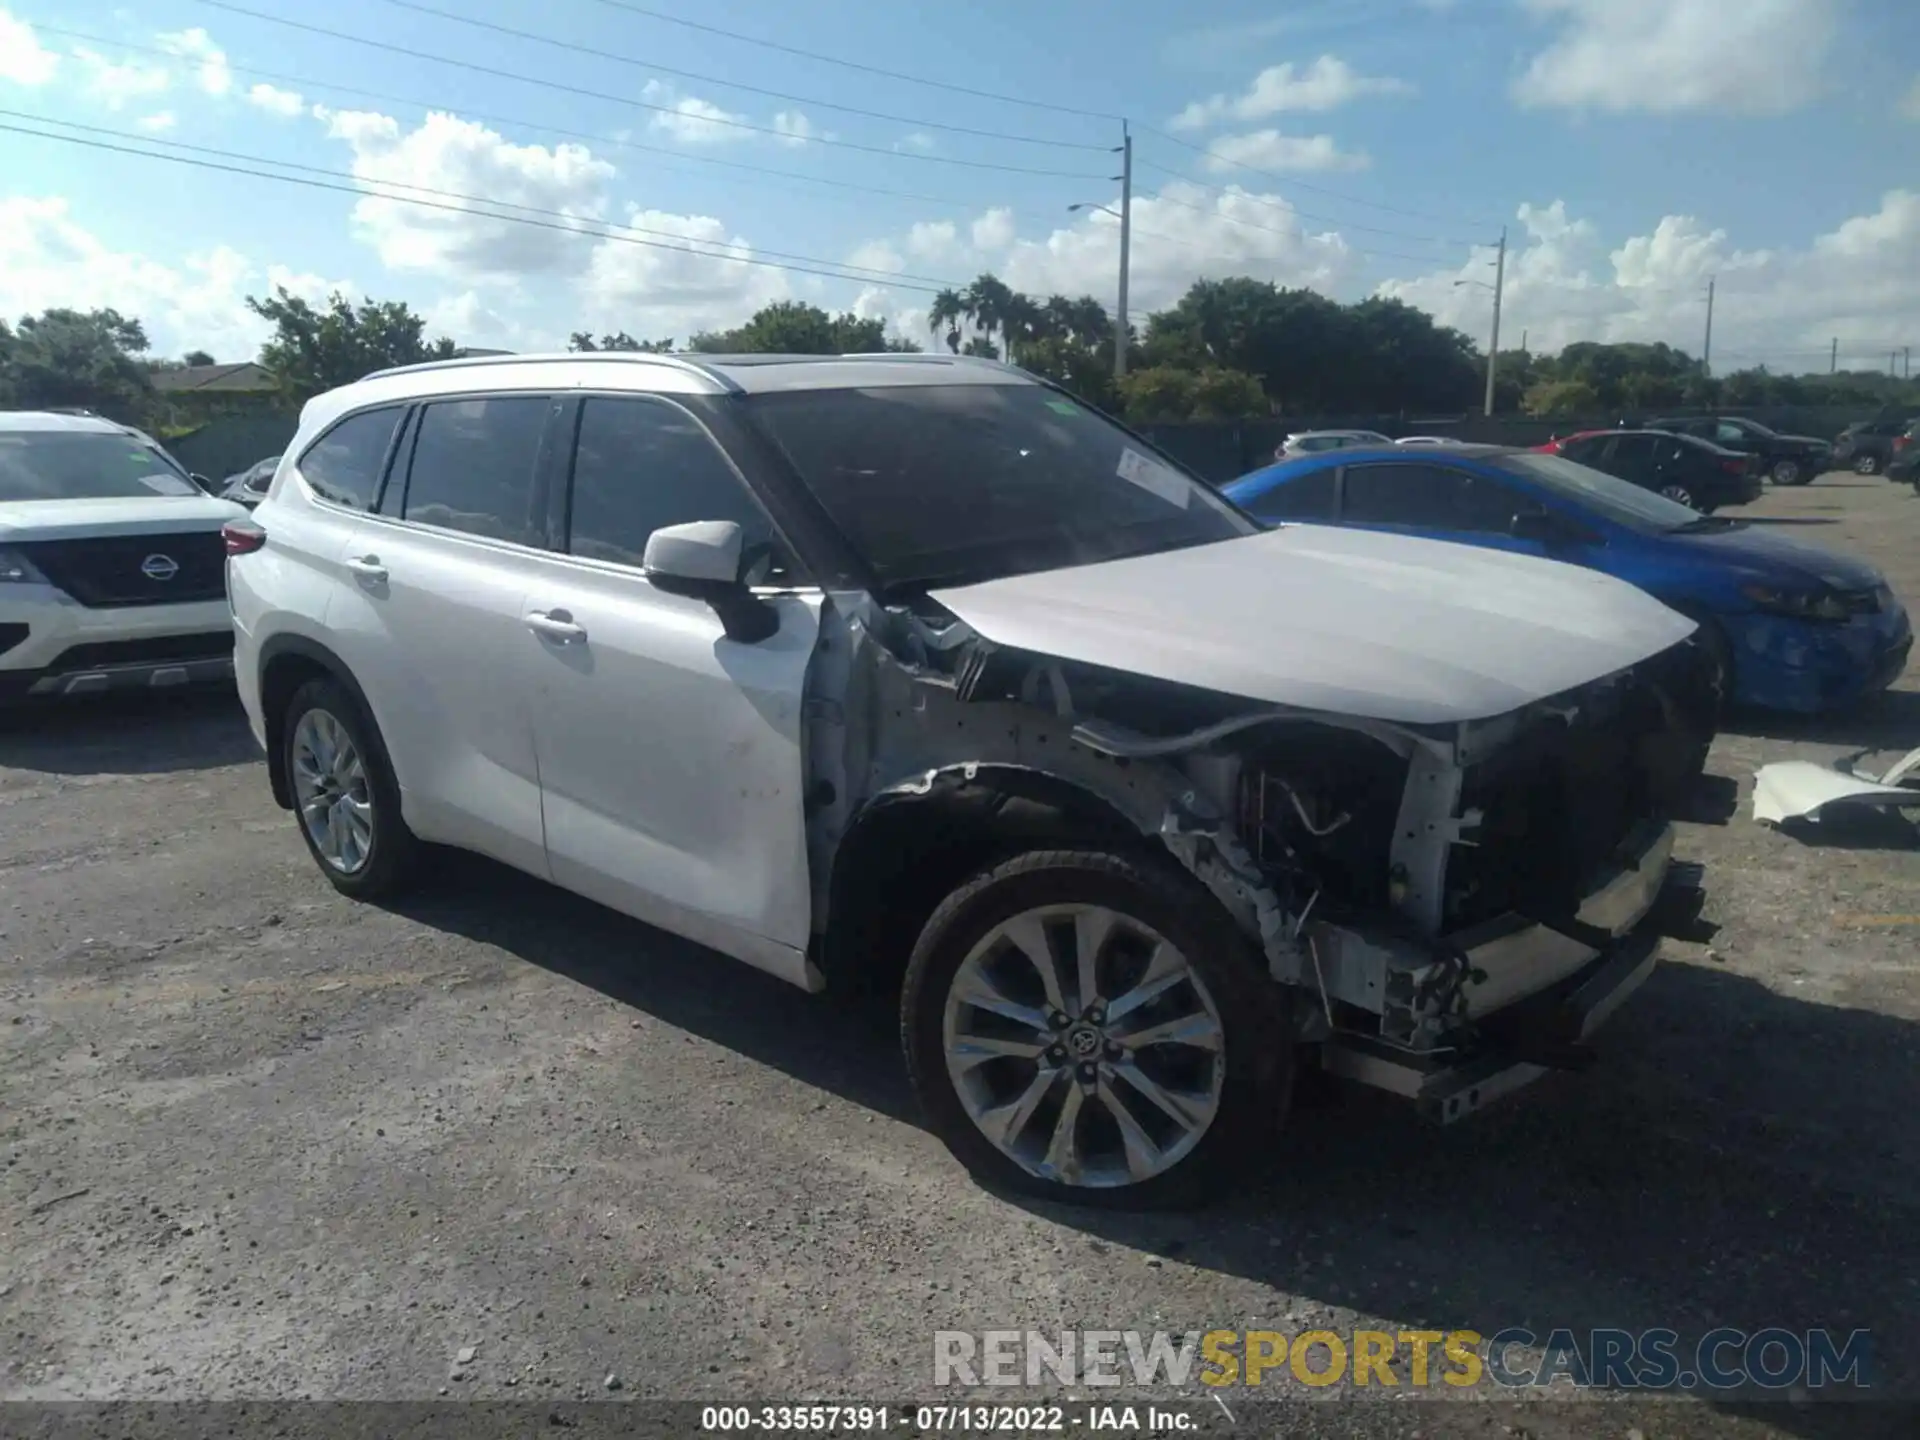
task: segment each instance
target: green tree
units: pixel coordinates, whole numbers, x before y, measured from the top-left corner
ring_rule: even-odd
[[[959,321],[967,314],[960,293],[948,287],[938,292],[929,308],[929,329],[943,339],[951,353],[961,354],[962,337],[959,328]]]
[[[1529,415],[1552,416],[1590,415],[1603,407],[1602,397],[1593,384],[1581,379],[1547,380],[1537,383],[1526,392],[1522,406]]]
[[[603,335],[596,341],[590,331],[572,332],[567,347],[570,352],[583,353],[600,352],[673,353],[676,344],[671,337],[663,340],[639,341],[623,330]]]
[[[109,308],[87,312],[61,308],[22,318],[12,331],[0,323],[0,394],[8,404],[25,408],[84,407],[129,422],[140,419],[151,394],[149,372],[144,357],[150,346],[141,323]]]
[[[783,301],[764,307],[735,330],[698,334],[689,343],[692,350],[704,353],[757,353],[825,355],[883,352],[915,352],[918,348],[906,341],[888,337],[883,319],[860,317],[848,311],[835,316],[807,302]]]
[[[247,297],[247,307],[274,326],[274,332],[262,347],[258,362],[277,376],[283,390],[292,398],[302,400],[386,368],[452,357],[457,347],[447,338],[425,339],[425,321],[402,302],[364,300],[357,307],[336,291],[320,308],[278,286],[273,298]]]
[[[1257,376],[1215,365],[1193,370],[1174,366],[1152,366],[1130,372],[1117,383],[1125,416],[1134,423],[1229,420],[1265,416],[1272,408]]]
[[[181,364],[187,367],[211,366],[218,363],[209,352],[202,350],[190,350],[182,357]]]

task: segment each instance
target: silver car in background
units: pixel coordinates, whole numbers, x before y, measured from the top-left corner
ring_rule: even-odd
[[[1274,453],[1277,461],[1333,450],[1364,446],[1381,446],[1393,444],[1390,437],[1368,430],[1326,430],[1302,432],[1288,435]]]

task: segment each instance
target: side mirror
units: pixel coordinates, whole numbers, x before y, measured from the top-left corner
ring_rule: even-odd
[[[216,496],[219,492],[218,488],[213,480],[206,476],[196,472],[191,472],[188,477],[192,483],[205,493]]]
[[[650,583],[661,592],[702,600],[715,610],[729,638],[742,643],[759,643],[778,631],[778,612],[753,594],[744,577],[744,537],[740,526],[734,521],[700,521],[659,528],[650,535],[643,556],[643,571]]]

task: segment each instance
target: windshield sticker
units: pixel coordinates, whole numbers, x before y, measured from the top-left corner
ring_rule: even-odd
[[[134,477],[137,482],[161,495],[176,496],[180,494],[181,483],[177,477],[162,473],[151,473]]]
[[[1182,509],[1188,508],[1191,498],[1191,483],[1170,467],[1127,446],[1123,448],[1115,471],[1120,477]]]
[[[1079,408],[1072,402],[1063,398],[1049,398],[1045,403],[1050,410],[1065,416],[1076,416],[1079,412]]]

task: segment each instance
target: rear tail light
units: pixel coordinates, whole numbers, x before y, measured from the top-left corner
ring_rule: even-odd
[[[1746,475],[1748,468],[1748,463],[1742,459],[1722,459],[1719,463],[1721,469],[1727,473],[1735,475]]]
[[[246,520],[235,520],[224,523],[221,532],[226,554],[231,557],[251,553],[262,549],[267,541],[267,532],[255,522]]]
[[[1892,442],[1892,448],[1897,451],[1905,448],[1911,441],[1913,437],[1903,434],[1894,438]]]

